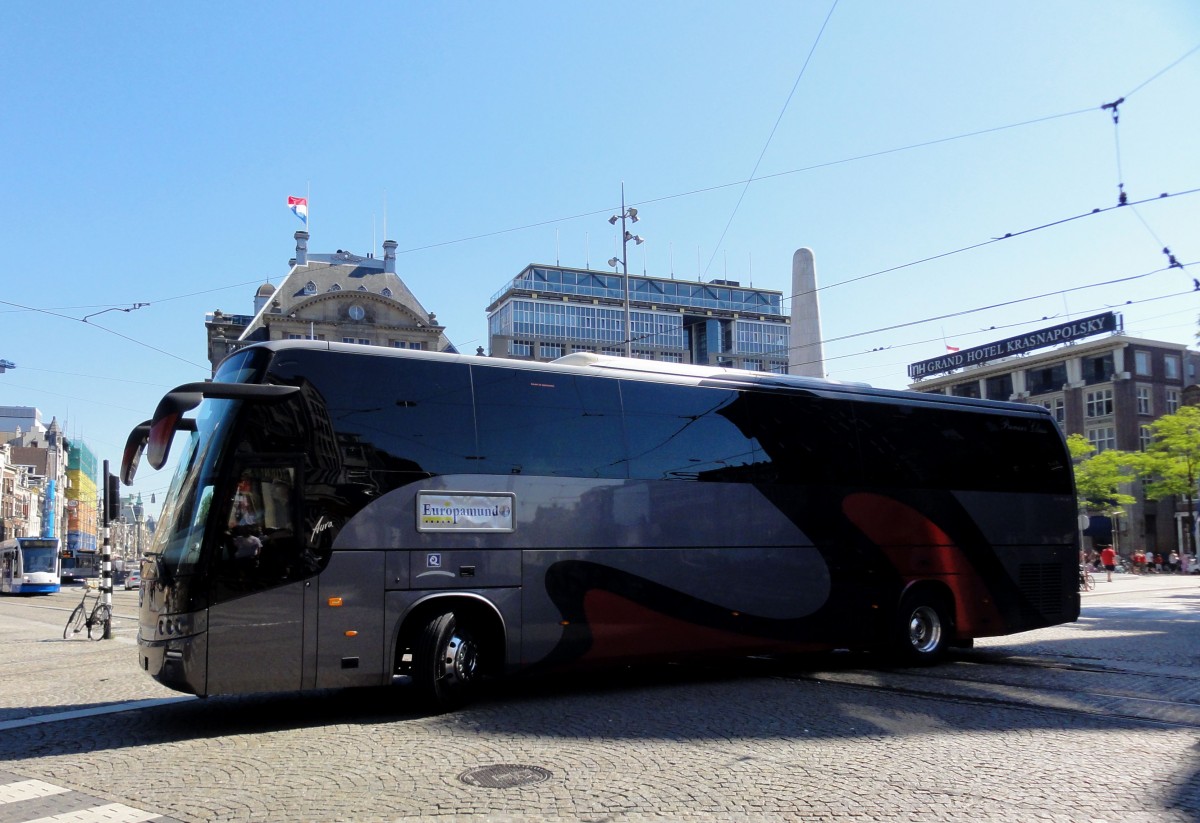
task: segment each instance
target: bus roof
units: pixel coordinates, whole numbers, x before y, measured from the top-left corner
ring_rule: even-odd
[[[1049,416],[1050,412],[1038,404],[964,397],[873,387],[869,384],[720,367],[672,363],[581,352],[573,353],[549,362],[522,360],[310,340],[276,340],[257,343],[251,347],[280,351],[299,349],[328,351],[360,356],[379,356],[457,362],[471,365],[586,374],[591,373],[614,377],[684,383],[712,387],[716,386],[802,391],[831,395],[850,395],[884,402],[921,403],[986,411],[998,411],[1037,416]]]

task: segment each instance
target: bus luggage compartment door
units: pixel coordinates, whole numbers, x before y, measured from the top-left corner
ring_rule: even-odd
[[[327,567],[317,578],[316,635],[316,687],[321,688],[381,685],[384,680],[384,631],[385,551],[335,551]]]

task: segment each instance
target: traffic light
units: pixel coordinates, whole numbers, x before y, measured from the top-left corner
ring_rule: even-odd
[[[106,522],[118,521],[120,517],[121,503],[119,477],[115,475],[105,474],[106,492],[105,506],[106,510]]]

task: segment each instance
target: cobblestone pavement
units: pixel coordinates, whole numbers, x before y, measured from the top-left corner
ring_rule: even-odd
[[[403,688],[194,700],[171,693],[137,671],[131,594],[118,592],[115,639],[98,643],[61,640],[62,625],[78,594],[0,604],[0,823],[27,821],[73,810],[109,805],[113,816],[69,819],[145,820],[156,814],[182,821],[614,820],[1157,821],[1192,823],[1200,818],[1200,578],[1121,578],[1085,595],[1083,618],[1076,624],[983,641],[931,670],[874,668],[864,655],[833,655],[783,662],[753,661],[716,668],[655,667],[584,678],[510,681],[485,700],[453,715],[429,716],[413,712]],[[538,782],[487,789],[488,778],[543,778]],[[71,790],[23,800],[5,798],[47,786]],[[480,778],[464,774],[479,767],[504,766]],[[92,715],[132,703],[142,707]]]

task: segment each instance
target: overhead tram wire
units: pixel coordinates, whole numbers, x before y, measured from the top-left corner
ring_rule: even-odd
[[[1090,211],[1057,220],[990,239],[887,268],[787,296],[784,300],[790,300],[872,278],[936,260],[956,255],[1007,240],[1058,226],[1071,222],[1122,208],[1118,205],[1101,208],[1096,208]],[[1137,205],[1200,193],[1200,187],[1172,193],[1167,192],[1132,203],[1128,205]],[[1166,268],[1178,267],[1177,263],[1173,263]]]
[[[1124,188],[1119,132],[1119,106],[1142,89],[1177,66],[1185,60],[1200,51],[1200,45],[1197,45],[1113,102],[1102,105],[1102,110],[1111,109],[1114,128],[1114,136],[1120,205],[1126,205],[1127,195]],[[1133,208],[1131,210],[1162,249],[1163,254],[1166,255],[1172,267],[1180,267],[1175,257],[1137,210]]]
[[[1171,63],[1131,90],[1124,94],[1124,98],[1129,98],[1140,90],[1171,70],[1188,58],[1200,51],[1200,44],[1198,44]]]
[[[1097,111],[1096,105],[1084,108],[954,135],[823,162],[746,179],[702,187],[678,193],[640,200],[633,205],[639,206],[688,197],[775,178],[817,170],[974,137],[1080,115]],[[573,215],[550,219],[405,249],[397,250],[396,254],[409,254],[535,228],[611,213],[614,207],[610,206]],[[1124,95],[1128,98],[1200,50],[1199,44]],[[260,283],[259,279],[158,299],[151,303],[160,303]],[[18,305],[0,300],[0,304],[18,306],[18,310],[33,311],[48,311]],[[104,307],[110,304],[81,306],[57,307],[63,309]]]
[[[781,121],[807,68],[827,26],[837,6],[838,0],[834,0],[813,42],[794,83],[772,128],[749,177],[746,181],[724,229],[704,270],[706,276],[718,251],[722,248],[724,240],[738,212],[750,185],[754,180],[763,159],[771,143]]]
[[[1134,204],[1128,203],[1128,195],[1125,189],[1124,182],[1119,130],[1119,106],[1125,102],[1126,98],[1122,97],[1111,103],[1104,104],[1101,108],[1105,110],[1111,109],[1114,129],[1114,139],[1118,186],[1118,206],[1128,206],[1160,248],[1172,267],[1179,267],[1176,257],[1143,217]]]
[[[1168,271],[1172,267],[1165,267],[1156,270],[1102,282],[1073,287],[969,309],[944,314],[920,320],[902,323],[833,338],[827,338],[824,342],[835,342],[864,336],[871,334],[919,325],[925,323],[957,317],[1054,296],[1058,296],[1084,290],[1133,281]],[[1197,265],[1196,263],[1184,264],[1190,266]]]
[[[703,187],[679,193],[641,200],[632,205],[640,206],[706,193],[736,186],[746,186],[750,183],[859,161],[969,138],[1095,112],[1098,108],[1093,105],[1085,108],[955,135],[820,163],[743,180]],[[569,221],[612,212],[612,206],[566,217],[550,219],[524,225],[396,251],[398,255],[412,253]],[[1200,50],[1197,46],[1124,95],[1127,99],[1186,59]]]
[[[858,338],[873,334],[921,325],[927,323],[958,317],[1060,295],[1132,281],[1170,271],[1173,267],[1169,266],[1140,274],[1048,292],[926,318],[877,328],[826,339],[822,342],[829,343]],[[1137,301],[1128,301],[1121,306],[1133,305],[1195,293],[1195,289],[1186,291]],[[1185,269],[1200,264],[1200,261],[1180,265]],[[789,352],[803,346],[791,346]],[[1030,320],[1016,325],[1021,325],[1037,321]],[[874,352],[863,352],[852,355],[869,354]]]
[[[886,351],[943,342],[945,338],[940,333],[937,337],[894,344],[863,351],[824,357],[822,362],[827,361],[861,357]],[[982,331],[995,332],[1025,326],[1049,319],[1044,317],[1039,319],[1028,319],[990,327],[986,330],[958,333],[950,336],[960,338],[982,333]],[[1145,304],[1195,293],[1195,289],[1170,294],[1124,302],[1120,307]],[[1084,314],[1101,310],[1100,308],[1082,309]],[[806,365],[819,361],[810,361],[798,365]],[[925,321],[916,321],[916,323],[933,322],[933,319]],[[864,332],[869,334],[874,332]]]
[[[974,137],[1094,112],[1098,107],[1090,106],[1085,108],[955,135],[818,163],[803,167],[759,176],[751,180],[741,180],[707,186],[673,194],[643,199],[632,205],[640,206],[704,194],[750,183],[817,170]],[[607,207],[569,216],[544,220],[522,225],[396,251],[397,255],[413,253],[546,226],[611,213],[615,207]]]
[[[24,305],[8,301],[0,300],[0,304],[11,306],[29,311],[45,314],[63,319],[84,323],[89,327],[101,330],[114,335],[130,342],[180,361],[184,363],[207,371],[209,367],[199,364],[160,348],[128,336],[106,327],[77,318],[44,309]]]

